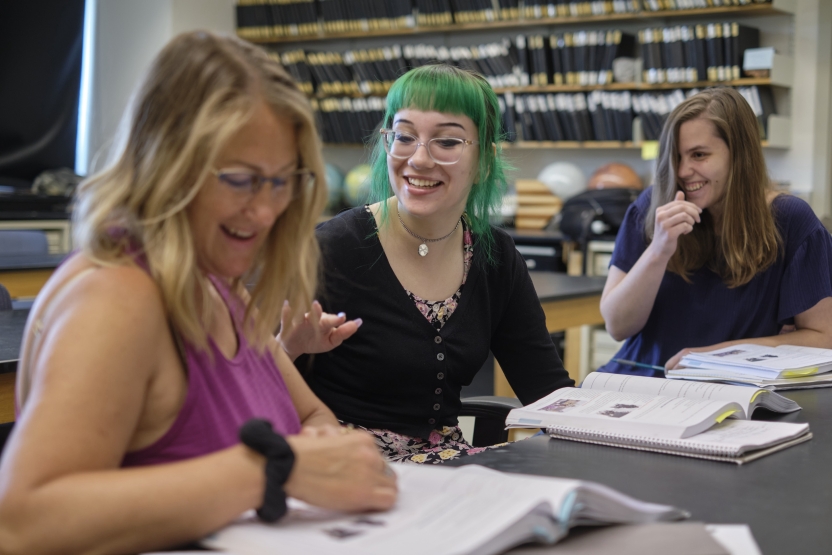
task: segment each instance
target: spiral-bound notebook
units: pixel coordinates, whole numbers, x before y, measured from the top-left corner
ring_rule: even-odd
[[[812,436],[807,423],[792,423],[728,419],[706,431],[685,439],[668,439],[619,433],[614,433],[562,426],[548,428],[547,432],[554,438],[646,451],[733,463],[740,465],[809,440]]]

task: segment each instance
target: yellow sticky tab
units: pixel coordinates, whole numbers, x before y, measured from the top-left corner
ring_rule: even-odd
[[[723,422],[724,420],[732,415],[737,412],[734,408],[716,417],[716,422],[719,423]]]
[[[760,389],[752,396],[751,400],[752,404],[760,395],[764,393],[768,393],[768,391],[766,390]]]
[[[818,367],[805,368],[807,369],[786,371],[782,375],[783,378],[789,378],[802,377],[812,375],[818,373]]]
[[[659,145],[658,141],[643,141],[642,144],[641,156],[643,160],[653,160],[657,158],[659,150]]]

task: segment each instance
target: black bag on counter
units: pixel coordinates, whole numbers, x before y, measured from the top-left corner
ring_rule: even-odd
[[[589,190],[572,197],[565,202],[561,211],[560,231],[571,239],[582,244],[602,236],[615,236],[621,225],[628,207],[639,195],[641,191],[629,188],[603,189]]]

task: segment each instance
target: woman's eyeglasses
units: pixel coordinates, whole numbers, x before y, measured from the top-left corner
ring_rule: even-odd
[[[408,133],[386,129],[380,129],[385,150],[392,158],[405,159],[412,157],[416,152],[419,146],[425,146],[431,159],[436,163],[442,165],[448,165],[456,163],[461,159],[466,145],[478,144],[478,141],[470,141],[465,139],[452,137],[437,137],[425,142],[419,142],[417,137]]]
[[[297,197],[302,190],[314,183],[315,175],[311,170],[303,168],[284,176],[268,177],[258,174],[237,169],[231,169],[221,170],[211,169],[211,173],[215,175],[219,182],[241,199],[249,199],[254,197],[267,182],[270,186],[271,197],[273,201],[285,201]]]

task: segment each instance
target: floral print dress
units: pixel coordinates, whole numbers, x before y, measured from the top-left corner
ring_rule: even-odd
[[[446,426],[439,430],[433,430],[427,438],[413,437],[383,429],[373,429],[355,425],[349,425],[370,432],[384,455],[391,462],[438,464],[463,455],[472,455],[489,448],[477,448],[472,446],[464,439],[459,426],[450,427]],[[437,330],[441,329],[451,316],[457,307],[468,275],[473,255],[473,241],[467,216],[463,215],[463,232],[464,268],[462,282],[458,290],[450,297],[441,301],[431,301],[424,299],[405,289],[410,299],[425,317]]]

